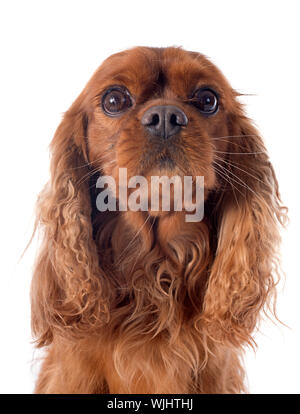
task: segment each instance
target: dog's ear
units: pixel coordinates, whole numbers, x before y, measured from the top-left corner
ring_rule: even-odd
[[[212,265],[204,301],[202,320],[207,328],[208,334],[215,340],[236,345],[243,343],[252,343],[251,333],[256,325],[260,311],[267,308],[273,295],[278,276],[278,250],[280,238],[279,229],[279,224],[285,220],[286,210],[281,204],[276,177],[262,140],[257,131],[244,114],[232,118],[230,124],[230,134],[233,138],[230,142],[224,168],[223,176],[226,176],[227,186],[220,196],[215,213],[215,219],[217,223],[218,235],[216,255]]]
[[[32,328],[38,344],[42,346],[52,341],[54,330],[58,332],[61,328],[70,333],[91,329],[94,322],[98,320],[105,307],[102,300],[105,283],[105,277],[99,267],[97,251],[93,238],[91,219],[91,204],[88,184],[90,175],[88,162],[87,145],[88,115],[84,109],[84,94],[82,93],[67,112],[57,130],[50,146],[51,154],[51,179],[39,196],[37,206],[37,222],[42,231],[42,243],[35,267],[33,276],[31,297],[32,307]]]

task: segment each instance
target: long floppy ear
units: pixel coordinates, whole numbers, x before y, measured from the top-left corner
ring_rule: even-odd
[[[89,172],[87,160],[86,134],[88,125],[88,116],[83,109],[83,93],[65,114],[63,119],[57,130],[50,146],[51,154],[51,179],[39,196],[37,207],[37,222],[43,233],[40,251],[35,266],[31,290],[32,316],[32,330],[39,346],[47,345],[52,341],[54,332],[64,327],[64,332],[72,333],[90,329],[94,320],[95,324],[104,308],[103,303],[104,276],[99,268],[97,252],[92,234],[91,213],[91,204],[89,192]]]
[[[238,116],[232,117],[230,134],[232,138],[227,150],[227,157],[220,172],[227,182],[227,187],[219,199],[215,213],[215,219],[217,223],[217,248],[214,261],[212,265],[204,301],[202,320],[207,328],[208,335],[216,340],[235,345],[239,345],[245,343],[254,344],[251,334],[258,321],[260,311],[271,309],[270,305],[279,276],[278,269],[278,249],[280,241],[279,226],[284,223],[286,216],[286,208],[282,207],[275,175],[262,140],[257,131],[246,117],[241,112]]]

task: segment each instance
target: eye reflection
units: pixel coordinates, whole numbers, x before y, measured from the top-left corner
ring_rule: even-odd
[[[216,92],[210,88],[205,87],[199,89],[194,93],[192,101],[195,107],[196,106],[200,111],[200,112],[206,115],[212,115],[216,113],[218,109],[218,97]]]
[[[113,86],[108,89],[103,95],[101,103],[104,113],[110,116],[116,116],[120,114],[125,111],[132,106],[132,100],[131,96],[129,92],[125,87],[119,86]]]

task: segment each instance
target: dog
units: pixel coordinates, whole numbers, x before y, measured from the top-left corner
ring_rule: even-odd
[[[37,205],[37,225],[42,233],[42,240],[35,266],[31,290],[32,328],[37,347],[45,347],[45,357],[35,387],[35,393],[239,393],[246,392],[242,357],[245,346],[254,344],[253,333],[262,313],[270,308],[279,276],[278,263],[281,225],[285,223],[286,209],[281,203],[276,176],[260,134],[247,117],[239,98],[219,69],[202,54],[176,47],[160,48],[136,47],[110,56],[94,74],[80,95],[64,115],[51,144],[51,179],[39,195]],[[150,185],[152,176],[191,177],[194,185],[197,177],[203,177],[203,218],[198,221],[186,221],[187,207],[183,205],[182,211],[175,211],[173,203],[169,211],[160,209],[99,211],[96,201],[105,189],[96,184],[101,177],[111,177],[118,185],[120,169],[126,170],[128,179],[139,175]],[[117,205],[121,202],[119,190],[115,196]],[[192,203],[196,199],[193,186]]]

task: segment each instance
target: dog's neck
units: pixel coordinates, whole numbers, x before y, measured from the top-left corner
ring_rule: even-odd
[[[137,310],[133,307],[146,306],[162,307],[160,302],[168,303],[169,307],[174,307],[178,301],[178,309],[185,304],[189,313],[194,306],[199,313],[199,307],[202,303],[204,288],[207,280],[208,268],[211,261],[211,254],[208,225],[205,220],[198,223],[186,223],[183,214],[174,214],[161,217],[153,217],[137,212],[129,212],[107,215],[98,218],[96,242],[98,247],[100,265],[107,274],[115,290],[118,294],[115,299],[115,308],[130,303],[132,313]],[[137,300],[127,301],[127,297],[132,297]]]

